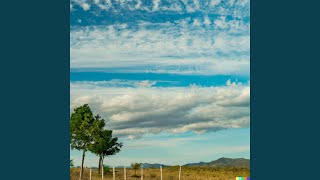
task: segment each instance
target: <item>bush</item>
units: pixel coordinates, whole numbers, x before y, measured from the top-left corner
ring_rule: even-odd
[[[104,174],[110,173],[111,171],[110,172],[110,167],[106,165],[104,165],[104,169],[102,170],[104,170]]]

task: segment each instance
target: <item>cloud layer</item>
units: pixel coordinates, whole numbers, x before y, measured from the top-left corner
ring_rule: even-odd
[[[191,19],[181,20],[178,24],[171,23],[153,24],[145,22],[141,22],[139,28],[128,28],[126,24],[121,24],[111,25],[104,27],[99,26],[79,28],[71,32],[71,68],[107,68],[112,69],[121,68],[125,71],[136,72],[176,73],[218,74],[233,74],[248,75],[250,61],[249,57],[250,51],[250,39],[248,34],[235,34],[212,30],[202,27],[193,27],[196,25],[190,24]],[[246,28],[233,24],[231,28]]]
[[[249,0],[231,0],[227,1],[215,0],[208,1],[204,0],[155,0],[151,1],[145,0],[71,0],[71,68],[107,68],[111,71],[116,69],[125,72],[150,72],[161,73],[202,74],[247,75],[251,72],[249,66],[250,60],[250,23]]]
[[[71,110],[77,106],[87,103],[91,106],[96,114],[99,114],[107,120],[107,126],[115,131],[116,135],[133,139],[148,134],[156,134],[162,132],[170,133],[174,134],[187,132],[202,133],[224,129],[249,127],[250,121],[250,87],[246,85],[231,83],[227,86],[215,87],[197,87],[197,86],[173,88],[165,88],[145,87],[144,82],[140,82],[144,85],[136,88],[107,88],[88,83],[71,83]]]
[[[190,13],[198,13],[200,12],[210,14],[210,13],[231,14],[238,17],[249,16],[248,12],[250,7],[249,5],[250,1],[248,0],[185,0],[70,0],[71,8],[70,6],[71,12],[82,10],[86,11],[90,10],[96,13],[96,15],[100,15],[104,12],[108,12],[121,14],[124,11],[129,11],[131,14],[137,12],[142,12],[157,13],[161,12],[166,13],[175,13],[179,14]]]

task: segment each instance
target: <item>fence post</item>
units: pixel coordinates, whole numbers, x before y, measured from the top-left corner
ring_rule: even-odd
[[[160,167],[161,179],[162,180],[162,165],[160,165]]]
[[[181,167],[180,165],[179,174],[179,180],[180,180],[181,174]]]
[[[104,166],[102,166],[102,179],[104,179]]]
[[[92,169],[90,167],[90,180],[92,180]]]
[[[143,167],[141,165],[141,180],[143,180]]]
[[[115,180],[115,168],[113,166],[113,180]]]
[[[124,180],[126,180],[126,167],[124,167]]]

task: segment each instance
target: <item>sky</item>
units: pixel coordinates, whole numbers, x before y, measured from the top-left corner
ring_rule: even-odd
[[[126,166],[134,162],[159,163],[171,165],[180,165],[201,161],[208,162],[222,157],[239,158],[250,158],[250,0],[110,0],[70,0],[70,112],[79,105],[89,104],[95,114],[101,115],[106,121],[106,129],[112,129],[114,134],[124,145],[120,153],[114,156],[109,157],[104,161],[111,166]],[[97,166],[98,158],[87,151],[85,166]],[[82,152],[70,150],[70,155],[76,166],[80,164]]]

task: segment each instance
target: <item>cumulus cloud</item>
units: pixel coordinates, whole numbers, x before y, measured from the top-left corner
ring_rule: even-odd
[[[108,128],[114,129],[114,133],[120,136],[130,139],[135,139],[147,134],[156,134],[161,132],[174,133],[194,132],[200,134],[212,131],[217,131],[223,129],[249,127],[250,121],[250,86],[240,84],[218,87],[181,87],[161,88],[151,87],[145,88],[151,83],[143,82],[143,84],[149,84],[134,88],[105,87],[90,85],[83,83],[71,83],[71,110],[76,107],[85,103],[88,103],[96,114],[99,114],[106,119]]]

